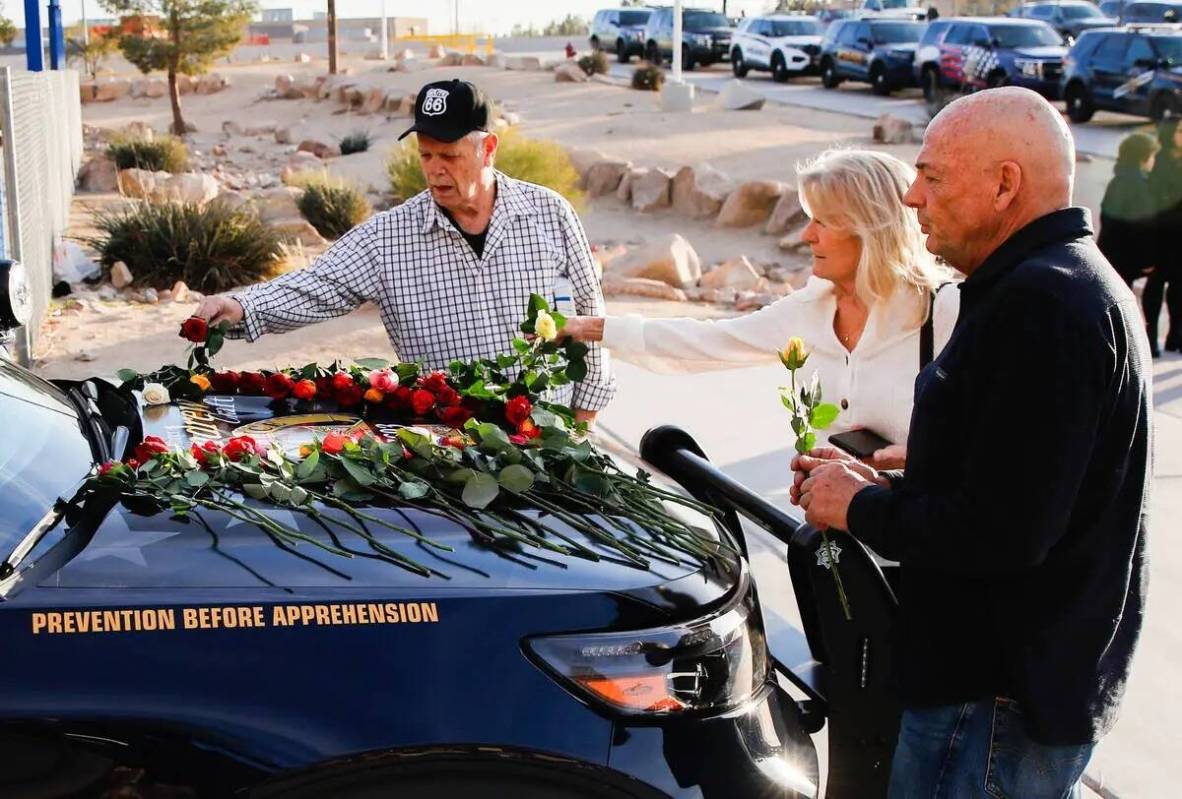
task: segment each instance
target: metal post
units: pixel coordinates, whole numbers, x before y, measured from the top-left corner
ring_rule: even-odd
[[[327,16],[326,23],[327,27],[329,71],[331,75],[337,74],[338,51],[337,34],[337,21],[335,0],[327,0]]]
[[[83,44],[87,46],[89,45],[89,33],[86,15],[86,0],[81,0],[81,12],[82,38]]]
[[[38,0],[25,0],[25,25],[27,69],[34,72],[43,71],[44,67],[44,56],[41,33],[41,15]]]
[[[49,0],[47,20],[50,57],[50,67],[54,70],[60,70],[65,68],[66,64],[64,35],[60,0]]]
[[[673,69],[672,82],[677,83],[683,83],[682,71],[683,27],[683,9],[682,0],[675,0],[673,16],[672,69]]]
[[[3,137],[2,155],[4,164],[4,187],[6,220],[0,219],[0,226],[7,222],[7,241],[4,256],[15,261],[23,261],[20,208],[20,201],[16,155],[15,120],[11,86],[11,68],[0,66],[0,133]],[[28,327],[21,327],[14,331],[14,355],[18,363],[28,366],[31,358],[31,341]],[[37,25],[39,42],[39,23]]]
[[[383,61],[389,60],[389,39],[388,32],[387,9],[386,0],[382,0],[381,23],[381,57]]]

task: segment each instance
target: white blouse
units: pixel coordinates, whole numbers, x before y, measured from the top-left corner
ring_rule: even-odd
[[[837,307],[833,283],[814,277],[801,289],[751,314],[716,321],[687,318],[649,319],[634,315],[605,318],[602,344],[621,359],[658,373],[687,373],[779,363],[777,353],[793,335],[802,338],[811,354],[799,377],[810,381],[814,372],[819,374],[824,400],[843,408],[836,421],[817,438],[864,427],[895,443],[906,443],[913,402],[913,387],[920,365],[920,328],[914,324],[917,297],[899,292],[871,307],[864,331],[852,353],[843,347],[833,327]],[[939,353],[950,337],[959,311],[960,287],[954,283],[940,289],[935,300],[933,333],[935,353]]]

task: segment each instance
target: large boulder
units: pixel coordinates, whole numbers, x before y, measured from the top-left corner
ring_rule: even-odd
[[[449,51],[439,61],[438,66],[443,67],[451,67],[460,66],[463,60],[464,54],[456,51]]]
[[[501,53],[495,53],[487,59],[487,65],[496,69],[507,69],[508,61],[508,57]]]
[[[129,95],[131,90],[131,81],[124,79],[114,79],[99,82],[96,89],[95,98],[95,102],[108,102],[120,99]]]
[[[718,96],[718,102],[721,107],[727,110],[758,110],[762,108],[766,99],[761,93],[752,88],[750,84],[737,80],[731,80],[726,83]]]
[[[232,190],[226,190],[217,195],[216,202],[230,210],[236,210],[245,206],[250,202],[250,198],[241,192]],[[174,287],[174,300],[176,299]]]
[[[674,210],[686,216],[697,219],[711,218],[717,215],[727,197],[734,189],[734,182],[722,172],[707,164],[703,164],[697,167],[684,166],[673,177],[671,191],[671,200]]]
[[[409,60],[413,60],[415,57],[414,51],[408,48],[403,49],[390,54],[392,58],[397,62]]]
[[[274,139],[277,144],[293,144],[296,130],[294,125],[283,125],[275,128],[273,135]]]
[[[766,221],[785,188],[784,184],[776,181],[758,180],[744,183],[729,194],[720,211],[717,220],[718,225],[728,227],[749,227]]]
[[[297,243],[303,246],[323,246],[328,244],[327,240],[306,220],[298,216],[273,221],[269,225],[280,239],[289,242]]]
[[[560,65],[554,71],[556,82],[564,82],[579,83],[586,82],[588,78],[586,73],[577,64],[568,62]]]
[[[779,249],[788,252],[799,252],[807,249],[809,245],[801,239],[805,224],[799,224],[796,228],[780,238],[777,245]]]
[[[209,73],[200,77],[195,88],[196,93],[200,95],[206,95],[219,92],[226,88],[228,82],[224,77],[217,73]]]
[[[242,135],[254,137],[270,136],[274,134],[278,126],[276,122],[272,121],[257,122],[242,129]]]
[[[437,44],[431,46],[428,52],[428,57],[434,59],[441,59],[447,57],[447,50],[442,44]]]
[[[294,152],[288,162],[281,171],[281,180],[285,183],[290,182],[292,178],[304,172],[322,170],[324,166],[323,161],[311,153],[303,151]]]
[[[220,186],[218,182],[212,175],[201,173],[185,173],[172,176],[162,184],[158,183],[154,199],[161,199],[189,204],[203,205],[217,197],[220,191]]]
[[[541,59],[535,56],[513,56],[506,59],[506,69],[516,71],[541,71],[543,67]]]
[[[338,145],[325,143],[317,140],[309,139],[304,139],[297,147],[297,152],[305,152],[313,154],[320,159],[324,159],[339,156],[341,153]]]
[[[386,100],[386,90],[379,88],[369,88],[365,90],[360,109],[360,113],[365,114],[373,114],[382,111]]]
[[[305,53],[298,53],[294,58],[295,63],[307,64],[312,62],[312,58],[309,54]]]
[[[912,142],[915,138],[914,133],[914,125],[909,121],[885,112],[876,121],[873,127],[873,138],[875,142],[887,144],[903,144]]]
[[[187,95],[192,93],[195,89],[195,82],[191,76],[182,73],[177,75],[176,80],[177,80],[178,92],[181,95]]]
[[[672,175],[657,168],[643,168],[632,171],[630,175],[630,189],[632,206],[637,210],[648,211],[670,206],[670,188]]]
[[[726,261],[717,267],[703,275],[698,283],[699,287],[706,289],[734,289],[740,291],[755,290],[759,287],[766,287],[766,281],[760,275],[746,256],[740,256]]]
[[[112,192],[118,189],[118,171],[113,160],[105,155],[99,155],[86,162],[79,172],[78,180],[81,190],[91,192]]]
[[[806,219],[806,215],[802,207],[798,192],[791,188],[787,188],[781,195],[770,215],[764,230],[764,234],[775,235],[782,235]]]
[[[567,151],[572,165],[579,176],[580,186],[585,187],[585,176],[592,165],[607,159],[606,153],[594,148],[587,148],[575,147]],[[503,115],[499,118],[503,119]]]
[[[110,272],[110,280],[113,287],[117,289],[123,289],[130,285],[134,279],[133,275],[124,261],[116,261],[112,266]]]
[[[584,182],[588,196],[592,198],[602,196],[616,192],[622,180],[631,168],[630,162],[617,160],[604,160],[593,164],[589,167],[584,176]]]
[[[117,177],[117,187],[120,193],[127,197],[145,199],[157,196],[158,187],[165,185],[172,176],[170,172],[133,169],[119,170]]]
[[[297,202],[303,191],[297,188],[288,186],[282,186],[262,191],[250,201],[263,221],[271,221],[288,218],[299,217],[300,213]]]
[[[90,103],[96,100],[98,85],[93,81],[80,83],[80,101],[83,103]]]
[[[460,66],[486,66],[486,62],[484,58],[474,53],[463,54]]]
[[[611,260],[605,271],[605,281],[608,274],[617,278],[645,278],[659,281],[678,288],[686,288],[695,285],[701,276],[701,264],[698,254],[686,239],[678,234],[671,234],[652,243],[634,250]]]
[[[293,76],[289,74],[281,74],[276,76],[274,85],[274,89],[277,95],[286,98],[295,87],[295,80]]]
[[[636,296],[675,301],[684,301],[688,299],[686,291],[658,280],[642,278],[630,278],[611,275],[605,275],[601,286],[603,294],[607,296]]]

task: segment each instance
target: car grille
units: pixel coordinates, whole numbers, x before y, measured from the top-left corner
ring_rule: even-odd
[[[816,57],[820,52],[820,46],[815,44],[806,44],[799,48],[809,56]]]
[[[1047,61],[1043,63],[1042,70],[1043,80],[1056,81],[1062,76],[1063,70],[1062,62],[1056,61]]]

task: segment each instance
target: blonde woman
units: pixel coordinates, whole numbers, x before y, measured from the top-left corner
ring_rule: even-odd
[[[794,335],[804,339],[812,353],[805,369],[818,373],[827,401],[838,403],[843,411],[827,436],[862,428],[890,442],[866,459],[877,468],[901,467],[912,407],[914,380],[925,359],[924,338],[931,342],[931,355],[939,352],[950,336],[959,311],[959,294],[952,272],[938,265],[926,249],[915,213],[902,200],[915,175],[913,168],[889,154],[860,150],[830,150],[797,169],[800,199],[810,220],[801,235],[813,253],[813,274],[805,287],[754,313],[725,320],[647,319],[638,316],[569,318],[562,333],[582,342],[601,342],[618,357],[657,372],[684,373],[778,363],[776,352]]]

